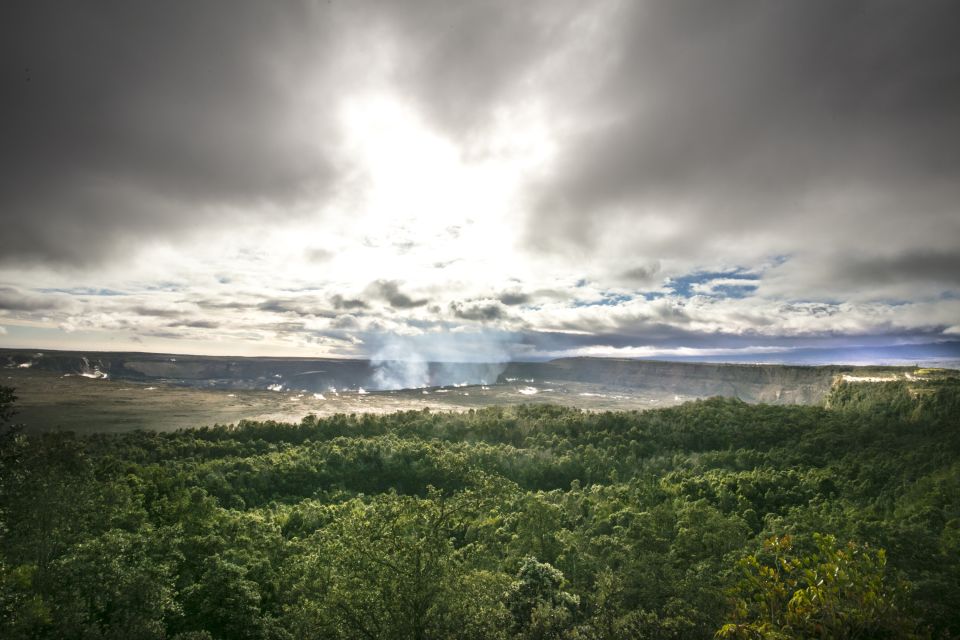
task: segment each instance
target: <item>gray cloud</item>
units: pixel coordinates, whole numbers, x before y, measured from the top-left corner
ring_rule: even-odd
[[[22,290],[16,287],[8,286],[0,286],[0,310],[11,311],[22,311],[29,312],[59,309],[68,305],[69,301],[65,296],[46,294],[40,294]]]
[[[290,333],[295,334],[303,332],[306,328],[303,322],[276,322],[262,325],[260,328],[264,330],[279,333]]]
[[[392,58],[387,79],[432,115],[434,122],[459,137],[489,120],[508,89],[521,87],[527,70],[548,51],[555,34],[557,2],[525,3],[523,7],[507,1],[459,3],[425,0],[400,4],[380,1],[337,3],[307,0],[174,3],[165,6],[143,1],[62,4],[40,0],[16,2],[6,8],[0,31],[0,90],[4,143],[0,152],[0,216],[9,244],[0,259],[78,265],[106,262],[133,250],[141,237],[176,238],[187,232],[287,212],[287,216],[330,195],[343,169],[336,155],[336,98],[374,72],[370,60],[353,61],[358,47],[390,50]]]
[[[505,318],[504,308],[498,303],[470,302],[472,303],[450,302],[450,311],[457,317],[462,319],[478,321],[486,321],[499,320]]]
[[[311,248],[306,251],[306,259],[311,262],[324,263],[335,257],[335,253],[327,249],[319,248]]]
[[[137,235],[172,236],[192,226],[239,220],[229,209],[275,203],[289,208],[307,195],[323,191],[334,177],[327,152],[291,124],[305,125],[307,105],[297,102],[292,84],[320,81],[326,43],[332,43],[335,26],[310,3],[208,2],[162,5],[147,2],[59,3],[41,1],[7,5],[0,30],[4,143],[0,152],[0,217],[8,244],[2,255],[6,261],[29,259],[72,264],[97,262],[114,257]],[[322,122],[315,123],[314,133],[323,139]]]
[[[768,272],[760,283],[759,291],[765,295],[789,299],[810,298],[813,291],[820,299],[831,300],[857,299],[862,300],[909,300],[934,296],[960,288],[960,258],[955,251],[909,249],[893,252],[878,247],[878,252],[855,250],[793,261],[787,261]]]
[[[499,302],[507,306],[517,306],[521,305],[534,304],[545,301],[555,302],[562,301],[568,301],[573,297],[571,291],[558,289],[538,289],[528,292],[515,289],[501,291],[496,297]]]
[[[178,317],[182,314],[182,310],[171,308],[162,308],[140,305],[131,307],[130,311],[137,315],[151,317],[164,317],[169,318]]]
[[[414,299],[407,295],[399,291],[400,283],[396,281],[384,280],[379,280],[372,283],[368,288],[368,292],[372,295],[388,302],[390,306],[399,309],[406,309],[423,306],[430,301],[426,299]]]
[[[652,262],[650,263],[636,266],[626,270],[620,274],[620,279],[632,285],[648,285],[653,283],[660,270],[660,266],[659,262]]]
[[[924,252],[912,251],[897,255],[864,258],[849,260],[847,264],[837,270],[837,276],[852,283],[923,282],[934,283],[944,286],[960,286],[960,252]]]
[[[435,124],[459,137],[475,132],[496,116],[496,108],[525,90],[536,71],[560,47],[577,34],[573,28],[583,5],[569,0],[534,0],[518,3],[507,0],[493,0],[481,2],[448,2],[444,0],[424,0],[404,3],[377,2],[376,16],[399,41],[394,78],[430,115]]]
[[[148,337],[164,339],[177,339],[182,338],[186,335],[182,332],[159,330],[147,330],[149,331],[144,331],[136,338],[139,338],[138,342],[142,342],[144,337]]]
[[[530,301],[530,295],[519,291],[504,291],[498,296],[498,300],[505,305],[511,306],[524,304]]]
[[[256,305],[256,309],[267,312],[281,314],[289,314],[306,317],[312,317],[331,318],[337,316],[333,312],[323,308],[313,299],[309,297],[301,298],[273,298],[262,301]]]
[[[367,308],[367,303],[359,299],[345,298],[338,294],[331,297],[331,302],[336,309],[341,310],[358,310]]]
[[[300,306],[295,301],[278,299],[270,299],[262,302],[257,305],[258,310],[276,313],[293,313],[300,314],[301,310]]]
[[[193,300],[182,300],[179,302],[193,302],[198,306],[205,309],[224,310],[239,310],[248,309],[256,306],[255,304],[238,300],[216,300],[199,297]]]
[[[331,328],[338,329],[356,329],[359,325],[357,318],[354,315],[348,314],[338,316],[331,321]]]
[[[183,320],[179,321],[173,322],[167,324],[168,327],[179,327],[205,329],[217,329],[222,325],[218,322],[209,320]]]
[[[892,1],[767,3],[745,1],[721,4],[684,0],[624,4],[606,54],[593,70],[601,79],[593,92],[581,98],[587,106],[574,116],[581,125],[563,148],[553,176],[530,190],[537,213],[530,221],[530,243],[536,247],[566,250],[572,245],[592,245],[608,226],[633,239],[632,250],[650,256],[701,259],[705,255],[759,255],[802,250],[814,245],[848,248],[854,242],[889,243],[906,249],[926,246],[955,247],[960,238],[960,119],[960,69],[952,26],[960,17],[960,6],[952,2],[905,3]],[[577,86],[564,89],[576,96]]]

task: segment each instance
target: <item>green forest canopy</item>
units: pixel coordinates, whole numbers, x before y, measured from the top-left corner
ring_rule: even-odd
[[[552,406],[499,407],[464,413],[408,412],[304,419],[300,424],[252,423],[177,431],[80,436],[60,432],[27,434],[5,425],[0,456],[0,634],[5,638],[530,638],[861,638],[960,637],[960,393],[956,379],[941,379],[916,387],[903,382],[837,385],[825,407],[753,405],[717,397],[648,412],[594,413]],[[12,391],[2,390],[0,418],[8,424]]]

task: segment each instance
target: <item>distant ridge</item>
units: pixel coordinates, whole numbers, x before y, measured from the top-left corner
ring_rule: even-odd
[[[842,364],[824,365],[694,361],[585,357],[572,357],[540,362],[482,363],[424,363],[426,386],[557,381],[586,383],[619,390],[683,397],[729,396],[752,402],[816,404],[822,402],[839,376],[854,372],[863,377],[877,371],[905,373],[916,367]],[[377,365],[369,360],[325,358],[197,356],[193,355],[126,352],[85,352],[0,349],[0,368],[29,369],[57,374],[144,382],[157,381],[194,388],[295,390],[322,392],[331,389],[390,389],[403,387],[376,385]]]
[[[839,376],[855,372],[859,375],[881,372],[908,373],[915,367],[858,367],[851,365],[830,365],[822,366],[728,363],[689,362],[603,358],[564,358],[542,363],[510,363],[501,376],[501,380],[524,379],[588,382],[614,389],[628,389],[641,392],[696,397],[720,396],[735,397],[751,402],[802,404],[819,404],[825,399]]]

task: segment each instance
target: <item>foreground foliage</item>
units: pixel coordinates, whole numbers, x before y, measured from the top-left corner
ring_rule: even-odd
[[[0,636],[7,638],[527,638],[863,638],[960,637],[960,393],[949,379],[915,390],[902,383],[839,385],[826,407],[768,406],[717,398],[644,413],[590,413],[550,406],[495,408],[461,414],[418,412],[305,419],[301,424],[253,423],[167,433],[137,432],[120,435],[25,434],[6,426],[0,447]],[[3,390],[0,415],[7,422],[12,393]]]

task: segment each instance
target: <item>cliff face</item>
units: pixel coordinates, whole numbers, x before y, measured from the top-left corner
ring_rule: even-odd
[[[613,389],[625,389],[653,393],[698,397],[719,396],[737,397],[749,402],[759,402],[783,404],[818,404],[823,402],[838,375],[862,369],[854,366],[807,366],[695,363],[597,358],[565,358],[542,363],[510,363],[500,378],[534,379],[540,381],[575,381],[603,385]]]

